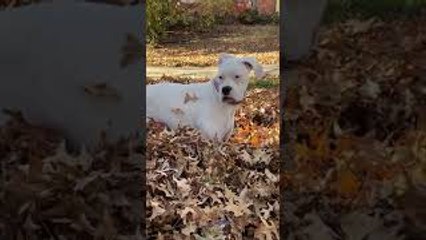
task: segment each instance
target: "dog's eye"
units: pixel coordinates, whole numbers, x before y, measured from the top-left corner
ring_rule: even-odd
[[[235,75],[235,78],[238,79],[241,77],[239,75]]]
[[[218,76],[220,77],[218,78],[222,80],[224,78],[222,76]]]

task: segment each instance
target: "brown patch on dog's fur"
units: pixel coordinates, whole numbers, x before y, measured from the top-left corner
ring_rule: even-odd
[[[122,98],[119,92],[114,88],[110,86],[105,83],[94,83],[96,84],[91,84],[84,86],[83,87],[84,92],[88,94],[89,95],[99,97],[107,97],[112,98],[117,100]]]
[[[198,98],[194,92],[192,96],[188,93],[185,94],[184,104],[185,104],[190,101],[192,101],[196,102],[198,99]]]
[[[184,111],[182,109],[178,108],[172,108],[171,111],[176,114],[179,115],[183,115],[184,113]]]

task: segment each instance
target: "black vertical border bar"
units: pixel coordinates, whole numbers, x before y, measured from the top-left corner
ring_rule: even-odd
[[[280,151],[279,155],[280,163],[280,176],[280,197],[279,202],[280,200],[279,229],[279,236],[280,240],[285,239],[284,228],[284,202],[285,201],[284,194],[283,174],[285,169],[285,163],[287,158],[285,154],[287,149],[285,149],[288,135],[287,132],[284,115],[285,112],[284,105],[286,97],[286,93],[285,74],[284,69],[285,61],[285,57],[283,37],[284,22],[287,17],[285,10],[285,0],[280,0],[280,4],[279,9],[280,13],[279,26],[280,49],[279,54],[279,65],[280,69],[279,71],[280,77],[279,92],[280,100],[279,107],[280,115],[280,142],[279,140],[280,148],[279,146]]]
[[[146,142],[146,125],[144,120],[146,115],[146,83],[145,85],[146,79],[146,0],[141,0],[141,34],[142,38],[141,40],[142,62],[141,60],[142,74],[141,88],[142,94],[142,109],[137,109],[142,113],[141,120],[141,125],[142,129],[141,134],[141,140],[143,141],[144,153],[143,151],[142,167],[143,171],[142,172],[141,194],[142,199],[141,220],[141,228],[140,230],[142,234],[142,239],[147,239],[146,230],[146,169],[146,150],[145,146]]]
[[[280,44],[280,72],[280,124],[280,183],[280,219],[279,230],[280,240],[285,240],[288,234],[285,222],[285,207],[287,199],[286,197],[288,190],[285,186],[285,179],[283,175],[292,168],[293,151],[292,150],[292,137],[295,133],[294,127],[288,119],[286,119],[286,112],[285,105],[288,94],[287,95],[288,87],[286,79],[288,68],[288,62],[286,56],[286,44],[284,40],[288,36],[284,37],[286,23],[289,16],[286,7],[289,0],[280,0],[280,28],[279,32]]]

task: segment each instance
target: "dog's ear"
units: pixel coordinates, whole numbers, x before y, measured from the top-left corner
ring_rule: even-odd
[[[252,57],[244,57],[246,58],[241,58],[241,62],[249,69],[254,71],[256,78],[258,78],[259,79],[264,77],[265,73],[263,69],[262,65],[261,65],[257,62],[256,58]]]
[[[235,58],[235,56],[231,54],[226,53],[222,53],[220,54],[219,55],[218,63],[219,65],[221,64],[227,59],[231,58]]]

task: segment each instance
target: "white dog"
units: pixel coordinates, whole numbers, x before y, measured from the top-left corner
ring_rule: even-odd
[[[203,136],[218,141],[227,141],[231,135],[234,127],[234,116],[237,106],[243,102],[249,82],[249,73],[253,70],[257,78],[261,78],[264,74],[263,68],[253,57],[241,58],[225,53],[219,55],[218,68],[218,72],[216,76],[208,82],[188,84],[168,83],[160,83],[152,85],[148,85],[146,89],[147,105],[147,120],[151,119],[155,121],[164,123],[173,130],[181,126],[189,126],[200,130]]]

